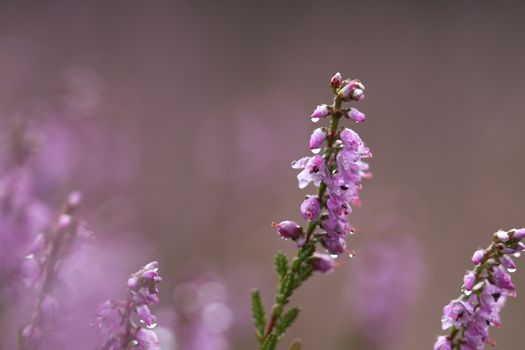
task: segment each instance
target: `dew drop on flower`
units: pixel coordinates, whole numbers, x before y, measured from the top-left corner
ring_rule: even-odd
[[[317,122],[321,119],[319,118],[311,118],[312,122],[316,123]]]
[[[517,269],[515,268],[507,268],[507,270],[509,273],[513,273],[516,272]]]
[[[329,256],[333,259],[339,258],[338,257],[338,255],[336,254],[332,254]]]
[[[321,148],[314,148],[316,149],[311,149],[311,152],[314,154],[318,154],[321,150]]]
[[[152,329],[156,327],[157,326],[157,322],[153,322],[150,324],[145,326],[149,329]]]
[[[356,252],[352,251],[350,251],[348,255],[350,257],[348,258],[354,259],[356,256]]]
[[[464,288],[463,289],[462,287],[461,292],[467,296],[470,296],[472,294],[472,290],[468,290]]]
[[[517,252],[513,254],[514,257],[519,258],[521,256],[521,252]]]

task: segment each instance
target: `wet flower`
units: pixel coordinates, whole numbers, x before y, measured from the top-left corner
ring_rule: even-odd
[[[302,229],[296,222],[292,221],[283,221],[278,224],[274,224],[274,226],[277,230],[278,233],[282,238],[287,239],[297,239],[301,236],[302,232]]]
[[[310,263],[311,263],[314,269],[314,271],[317,271],[323,273],[329,273],[335,270],[335,261],[328,255],[324,254],[314,253],[313,257],[310,259]]]
[[[349,108],[351,109],[347,112],[347,116],[348,118],[353,120],[358,123],[363,122],[366,120],[365,114],[361,112],[355,108]]]
[[[314,111],[311,116],[312,120],[312,121],[316,122],[317,121],[321,118],[325,118],[326,117],[330,114],[330,110],[326,104],[321,104],[323,105],[318,105]]]
[[[318,197],[316,196],[307,196],[304,200],[300,207],[301,213],[303,217],[305,220],[314,221],[318,219],[321,211],[321,204]]]
[[[317,153],[320,149],[322,144],[326,138],[326,132],[322,129],[324,128],[318,128],[313,131],[313,132],[310,138],[309,146],[312,151],[312,152]]]
[[[489,337],[489,326],[501,326],[500,317],[500,312],[507,298],[516,296],[515,287],[508,271],[514,271],[516,267],[514,262],[509,255],[521,250],[521,230],[514,230],[506,231],[500,230],[494,234],[493,242],[487,249],[477,249],[472,258],[472,262],[477,268],[473,271],[467,271],[464,280],[464,287],[463,294],[457,299],[451,301],[444,309],[442,324],[444,330],[451,329],[450,333],[447,337],[439,336],[433,349],[448,349],[461,346],[461,349],[483,349],[485,344],[495,345],[494,341]],[[447,339],[446,343],[443,339]]]
[[[330,86],[335,89],[339,87],[340,86],[342,81],[342,77],[340,73],[338,72],[331,78],[330,82]]]
[[[136,343],[141,350],[154,350],[159,349],[159,343],[156,333],[149,328],[154,328],[157,323],[156,317],[151,312],[148,306],[159,302],[157,285],[163,280],[158,273],[158,263],[155,261],[146,265],[140,270],[129,277],[127,282],[128,288],[126,300],[112,300],[104,302],[98,309],[98,323],[104,338],[104,343],[100,348],[106,350],[124,350]],[[140,325],[144,325],[147,329]]]
[[[449,339],[445,336],[439,336],[436,341],[433,348],[435,350],[451,350],[451,344]]]
[[[316,187],[320,186],[321,181],[326,178],[326,170],[324,161],[322,157],[318,155],[311,157],[305,157],[293,162],[292,164],[292,168],[297,169],[304,169],[297,176],[299,183],[299,188],[305,188],[308,184],[312,182]]]
[[[337,263],[333,260],[346,251],[345,238],[354,231],[347,216],[352,212],[352,205],[360,205],[359,191],[362,187],[361,180],[370,177],[368,165],[362,160],[372,155],[355,130],[340,127],[339,122],[347,117],[359,122],[364,121],[364,114],[353,108],[343,107],[344,102],[359,101],[364,97],[364,85],[358,80],[342,80],[341,74],[336,73],[329,82],[334,94],[334,101],[332,105],[319,104],[311,116],[313,122],[317,122],[322,118],[330,117],[330,126],[315,129],[310,138],[309,147],[315,155],[310,157],[304,157],[292,162],[292,168],[301,170],[297,176],[299,188],[303,189],[312,183],[317,188],[317,195],[306,196],[300,207],[301,214],[308,223],[303,230],[298,224],[292,221],[286,221],[274,225],[282,238],[295,240],[298,251],[289,268],[284,255],[276,255],[276,269],[280,277],[279,285],[271,318],[266,326],[260,311],[261,302],[257,302],[258,295],[256,291],[252,294],[253,318],[256,324],[258,340],[263,348],[274,349],[285,330],[277,326],[287,303],[296,288],[312,275],[312,271],[331,272]],[[320,246],[331,255],[322,254],[315,252]],[[348,256],[355,256],[352,251]],[[298,310],[291,310],[292,315]]]

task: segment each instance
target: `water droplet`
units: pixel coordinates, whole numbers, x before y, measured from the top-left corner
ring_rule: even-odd
[[[33,259],[34,258],[34,254],[28,254],[30,255],[26,255],[25,258],[28,259]]]
[[[521,252],[517,252],[513,254],[514,257],[519,258],[521,256]]]
[[[320,119],[321,118],[311,118],[312,122],[317,123]]]
[[[311,152],[314,154],[318,154],[321,150],[321,148],[314,148],[316,149],[311,149]]]
[[[348,258],[354,259],[356,256],[356,252],[354,251],[350,251],[348,255],[350,257]]]
[[[338,257],[338,255],[336,254],[332,254],[329,256],[333,259],[339,258]]]
[[[158,323],[154,322],[148,325],[145,326],[149,329],[152,329],[156,327],[158,325],[156,324]]]
[[[464,288],[461,289],[462,293],[463,293],[467,296],[470,296],[472,294],[472,290],[468,290]]]
[[[517,269],[515,268],[507,268],[507,270],[509,273],[513,273],[516,272]]]

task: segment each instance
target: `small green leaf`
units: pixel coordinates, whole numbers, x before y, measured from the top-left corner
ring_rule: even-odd
[[[260,350],[275,350],[276,347],[278,342],[278,338],[276,335],[272,334],[269,334],[264,341],[261,347],[260,346]]]
[[[252,311],[252,315],[254,323],[256,328],[256,332],[258,339],[262,339],[264,333],[264,329],[266,325],[266,320],[264,308],[260,293],[257,289],[253,289],[251,295]]]
[[[275,328],[275,334],[279,337],[285,334],[285,333],[288,329],[294,322],[297,318],[300,312],[300,308],[294,307],[284,314],[279,320]]]
[[[282,281],[288,271],[288,260],[287,256],[283,253],[282,252],[278,252],[275,256],[275,265],[277,273],[279,277],[280,281]]]
[[[312,276],[314,270],[312,265],[308,264],[307,265],[303,265],[303,266],[298,273],[295,289],[299,287],[302,283],[303,282],[307,280],[308,278]]]

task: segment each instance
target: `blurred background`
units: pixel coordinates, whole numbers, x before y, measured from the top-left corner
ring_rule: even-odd
[[[35,165],[36,196],[56,210],[69,190],[82,189],[86,204],[82,213],[95,231],[95,247],[102,247],[102,259],[87,260],[83,268],[110,275],[84,288],[94,304],[124,293],[126,276],[150,260],[158,259],[164,279],[157,311],[165,349],[255,349],[249,310],[249,290],[258,286],[269,306],[276,285],[272,255],[279,249],[293,255],[294,245],[279,239],[270,225],[272,221],[300,220],[299,205],[307,191],[300,190],[290,162],[308,154],[308,137],[315,126],[308,117],[317,104],[330,102],[329,78],[336,72],[365,82],[367,97],[358,108],[368,116],[365,124],[350,126],[360,133],[375,155],[370,163],[374,178],[364,183],[363,204],[350,218],[359,231],[348,243],[358,256],[344,261],[334,274],[314,277],[299,290],[292,304],[304,306],[302,315],[287,336],[287,342],[301,336],[307,349],[429,349],[440,332],[442,307],[457,295],[473,250],[488,244],[495,229],[525,226],[524,136],[523,94],[525,90],[524,5],[517,1],[280,1],[0,1],[0,123],[3,134],[22,120],[40,136]],[[491,332],[500,349],[518,349],[522,344],[520,329],[525,320],[525,302],[519,295],[525,288],[525,275],[518,270],[514,277],[519,299],[509,301],[502,314],[503,328]],[[108,296],[92,296],[88,290],[95,285],[98,290],[107,288]],[[187,339],[212,339],[209,344],[189,344]]]

